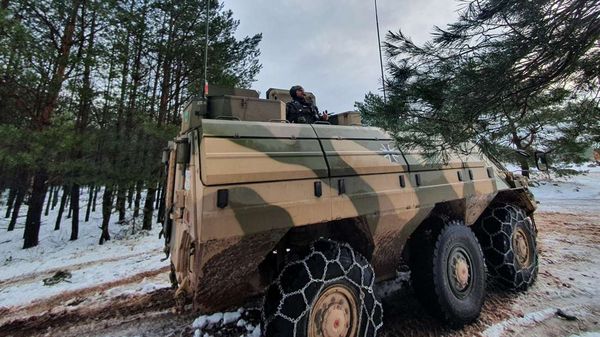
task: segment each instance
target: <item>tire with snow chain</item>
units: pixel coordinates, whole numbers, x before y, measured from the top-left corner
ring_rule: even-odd
[[[476,233],[482,246],[490,275],[498,286],[511,290],[525,290],[534,283],[537,277],[538,267],[538,261],[535,229],[530,219],[520,207],[508,204],[498,204],[490,207],[485,211],[476,227]]]
[[[365,336],[374,337],[382,325],[383,310],[373,291],[375,277],[373,269],[367,260],[347,244],[322,239],[315,242],[306,253],[286,265],[278,277],[268,288],[265,294],[262,316],[262,324],[264,336],[326,337],[330,336],[359,337]]]
[[[427,310],[456,328],[476,320],[479,315],[483,304],[485,293],[485,269],[483,255],[476,237],[472,230],[461,221],[451,221],[431,238],[417,237],[413,247],[420,245],[420,249],[412,250],[410,263],[412,284],[416,294]]]

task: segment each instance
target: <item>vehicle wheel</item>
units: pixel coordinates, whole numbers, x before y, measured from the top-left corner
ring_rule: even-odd
[[[416,295],[430,312],[454,327],[459,327],[474,320],[479,316],[485,295],[485,269],[483,255],[475,234],[462,221],[450,221],[432,241],[425,238],[416,238],[421,248],[411,252],[411,279]]]
[[[373,289],[374,281],[374,272],[368,261],[348,245],[329,240],[322,239],[315,242],[307,253],[286,265],[278,277],[268,288],[265,294],[262,316],[262,330],[265,336],[328,337],[338,336],[349,337],[375,336],[382,325],[383,310],[381,305],[375,297]]]
[[[523,209],[508,203],[489,207],[482,216],[477,228],[476,233],[481,243],[490,275],[497,284],[504,288],[512,290],[525,290],[535,282],[538,270],[538,261],[535,230],[531,221]]]

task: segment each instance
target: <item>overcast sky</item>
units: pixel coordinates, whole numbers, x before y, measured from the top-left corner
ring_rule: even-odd
[[[354,110],[354,102],[363,100],[365,93],[378,91],[381,86],[374,4],[374,0],[352,0],[334,1],[312,0],[223,0],[225,7],[232,10],[235,18],[240,20],[237,36],[241,37],[263,32],[263,39],[260,45],[262,69],[252,87],[260,91],[263,98],[269,87],[289,89],[292,85],[299,84],[316,95],[318,108],[332,113]],[[459,3],[451,0],[378,0],[381,36],[383,42],[386,32],[401,30],[417,42],[428,41],[434,25],[443,26],[456,20]]]

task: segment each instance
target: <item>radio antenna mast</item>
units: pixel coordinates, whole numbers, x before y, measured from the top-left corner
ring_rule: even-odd
[[[384,103],[387,103],[386,94],[385,81],[382,54],[380,37],[380,33],[378,15],[377,0],[374,0],[375,6],[375,14],[376,18],[377,34],[379,51],[380,65],[381,71],[382,87],[383,91]]]
[[[205,0],[206,2],[206,23],[205,40],[204,61],[204,80],[203,97],[206,97],[208,93],[207,67],[208,59],[208,50],[209,28],[209,24],[210,12],[209,14],[210,6],[210,0]]]

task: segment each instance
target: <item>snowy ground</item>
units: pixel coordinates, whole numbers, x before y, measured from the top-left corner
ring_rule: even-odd
[[[28,205],[22,205],[15,231],[7,232],[9,219],[0,218],[0,315],[0,336],[4,333],[2,326],[20,314],[32,316],[60,311],[66,307],[73,308],[92,304],[132,294],[144,294],[170,287],[169,279],[165,275],[168,270],[168,262],[162,260],[164,256],[162,249],[163,241],[158,239],[159,227],[155,225],[151,231],[141,231],[141,217],[137,222],[132,219],[132,210],[128,211],[125,223],[119,223],[117,214],[112,215],[109,229],[112,239],[103,245],[98,244],[102,219],[100,205],[91,214],[89,222],[83,222],[83,213],[80,220],[78,240],[70,241],[71,229],[71,219],[67,218],[66,210],[59,230],[55,231],[54,226],[58,211],[58,206],[47,215],[42,217],[38,247],[23,250],[23,228]],[[56,284],[44,286],[44,280],[52,277],[61,272],[65,272],[66,277]],[[84,213],[88,193],[82,191],[81,206]],[[0,214],[4,215],[6,205],[0,208]],[[101,192],[97,199],[99,204]]]
[[[68,336],[260,336],[258,303],[228,312],[197,317],[172,314],[172,292],[168,278],[168,261],[163,261],[162,240],[158,239],[159,225],[149,232],[139,231],[140,224],[135,225],[129,212],[125,223],[117,223],[117,215],[113,214],[110,226],[112,240],[101,246],[97,244],[100,233],[101,212],[99,207],[87,223],[80,221],[79,240],[70,241],[70,220],[64,217],[60,231],[53,231],[57,208],[43,218],[39,247],[22,250],[23,223],[27,208],[24,204],[15,232],[7,232],[8,219],[0,219],[0,336],[26,336],[33,335]],[[555,336],[600,336],[600,234],[600,167],[581,166],[586,174],[568,178],[548,180],[543,173],[535,178],[537,186],[532,188],[539,202],[538,220],[541,261],[539,280],[529,292],[519,295],[490,292],[480,321],[460,331],[447,330],[426,315],[414,298],[406,281],[408,273],[402,273],[398,279],[381,287],[378,292],[383,298],[385,317],[383,336],[411,335],[486,336],[548,335]],[[44,286],[44,280],[62,271],[70,273],[70,277],[54,285]],[[577,317],[575,323],[556,317],[557,308]],[[6,206],[0,206],[0,215],[4,214]],[[82,192],[82,206],[87,195]]]
[[[600,166],[582,165],[571,167],[583,173],[577,176],[564,178],[549,177],[544,173],[537,174],[535,178],[535,183],[540,185],[532,188],[533,193],[540,202],[540,206],[539,211],[554,212],[579,213],[591,214],[600,212]]]
[[[60,230],[54,232],[54,224],[58,211],[58,206],[47,216],[43,216],[38,246],[30,249],[21,249],[23,244],[23,224],[25,217],[20,217],[15,230],[11,232],[6,231],[8,219],[0,219],[0,278],[0,308],[28,305],[57,295],[67,291],[79,290],[124,279],[145,272],[161,270],[168,266],[168,262],[161,261],[162,241],[157,239],[160,229],[157,225],[149,232],[138,230],[141,226],[137,223],[135,230],[129,213],[129,222],[117,223],[118,214],[113,214],[109,227],[112,239],[103,245],[98,245],[100,234],[99,224],[102,220],[100,206],[90,217],[87,223],[80,219],[79,240],[69,241],[71,230],[71,219],[63,218]],[[44,286],[40,280],[53,276],[57,271],[68,271],[72,277],[52,286]],[[161,284],[144,284],[142,291],[168,286],[166,282]],[[25,204],[20,213],[25,216],[27,209]],[[81,200],[84,206],[86,200]]]

